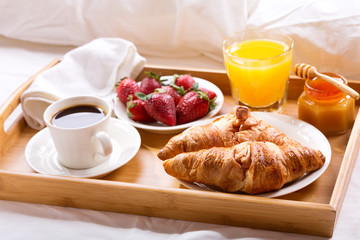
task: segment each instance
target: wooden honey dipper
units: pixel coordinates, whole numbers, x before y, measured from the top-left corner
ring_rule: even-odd
[[[318,72],[317,71],[315,67],[307,64],[296,64],[293,69],[294,74],[305,79],[312,79],[316,77],[318,77],[333,85],[344,92],[345,93],[349,95],[353,98],[357,100],[358,100],[360,96],[359,95],[356,91],[345,84],[341,82],[340,82],[333,78]]]

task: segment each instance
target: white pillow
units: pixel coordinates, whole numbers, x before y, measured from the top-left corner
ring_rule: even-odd
[[[244,29],[262,28],[279,30],[289,34],[295,41],[293,63],[302,62],[315,65],[319,71],[330,71],[345,75],[347,78],[360,79],[358,68],[360,64],[360,1],[346,0],[326,0],[321,1],[309,0],[300,1],[296,0],[274,0],[270,1],[260,0],[117,0],[0,0],[0,34],[12,38],[42,43],[79,46],[99,37],[118,37],[126,39],[134,43],[141,55],[170,58],[189,57],[204,55],[221,62],[222,58],[221,47],[222,41],[229,35]]]
[[[66,45],[81,45],[95,38],[102,37],[120,37],[133,42],[141,53],[160,56],[195,56],[204,54],[221,56],[221,44],[225,36],[244,28],[246,20],[246,2],[234,0],[229,1],[207,0],[183,0],[179,1],[169,0],[66,0],[34,0],[30,1],[18,0],[3,0],[0,4],[1,8],[0,21],[0,33],[8,37],[37,42]]]

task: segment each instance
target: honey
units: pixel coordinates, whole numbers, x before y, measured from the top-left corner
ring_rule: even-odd
[[[298,100],[298,115],[299,119],[303,120],[313,125],[326,135],[330,135],[341,134],[351,127],[354,121],[355,115],[355,100],[331,84],[319,78],[312,79],[306,79],[303,93],[301,95]],[[332,73],[324,73],[324,74],[334,78],[347,84],[346,79],[340,75]]]

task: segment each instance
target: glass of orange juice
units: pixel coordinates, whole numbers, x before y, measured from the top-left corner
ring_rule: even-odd
[[[222,47],[226,70],[231,83],[232,95],[237,104],[247,106],[254,111],[274,111],[281,112],[286,101],[287,93],[288,79],[291,71],[291,67],[293,44],[293,40],[287,35],[272,31],[260,30],[249,30],[236,33],[224,40]]]

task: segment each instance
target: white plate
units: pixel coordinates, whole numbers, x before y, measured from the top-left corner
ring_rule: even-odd
[[[264,120],[271,125],[284,133],[289,137],[299,142],[305,146],[315,149],[317,149],[321,151],[325,157],[325,163],[320,169],[306,174],[301,178],[285,185],[282,189],[266,193],[253,195],[253,196],[270,197],[268,198],[282,196],[299,190],[309,185],[321,176],[325,171],[329,165],[331,160],[331,147],[326,137],[315,127],[305,122],[295,118],[285,115],[275,113],[257,112],[252,112],[251,114],[256,117]],[[183,185],[191,189],[213,191],[220,191],[218,188],[204,184],[187,182],[179,179]]]
[[[122,166],[132,159],[138,151],[140,147],[141,141],[140,135],[136,129],[128,123],[118,119],[112,118],[110,122],[110,129],[109,133],[113,146],[113,151],[107,159],[99,165],[92,168],[78,170],[65,167],[57,162],[57,153],[50,135],[48,128],[45,128],[32,137],[28,143],[25,150],[25,157],[29,166],[37,172],[45,174],[78,177],[101,177],[113,171]]]
[[[146,123],[137,122],[130,119],[127,115],[126,110],[126,106],[120,101],[116,95],[114,97],[114,111],[116,116],[121,119],[128,122],[135,127],[150,132],[161,134],[172,134],[181,132],[185,129],[198,124],[202,121],[214,117],[218,113],[222,106],[224,102],[224,97],[221,91],[217,86],[210,82],[201,78],[193,77],[195,81],[199,83],[199,87],[206,88],[216,93],[217,97],[215,101],[216,107],[205,116],[199,120],[184,124],[172,126],[169,126],[160,122]],[[173,76],[164,76],[160,79],[167,79],[172,82]]]

